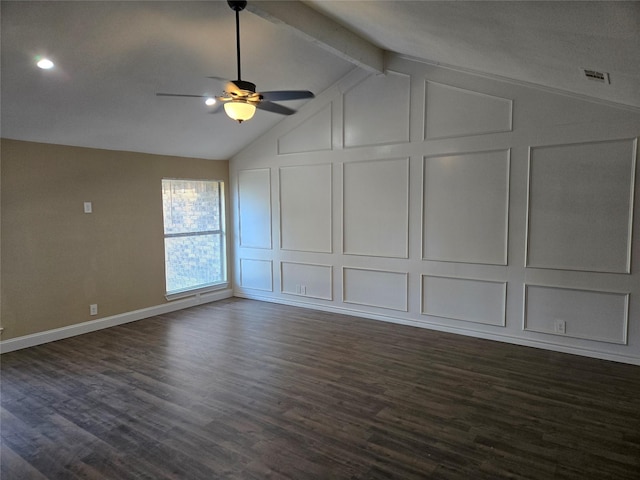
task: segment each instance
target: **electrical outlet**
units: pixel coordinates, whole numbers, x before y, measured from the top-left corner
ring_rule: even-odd
[[[306,287],[305,285],[301,285],[301,292],[300,292],[302,295],[306,295]]]
[[[97,315],[98,313],[98,305],[96,304],[91,304],[90,307],[90,315]]]
[[[555,333],[564,334],[566,333],[566,322],[562,320],[556,320],[554,325],[554,329]]]

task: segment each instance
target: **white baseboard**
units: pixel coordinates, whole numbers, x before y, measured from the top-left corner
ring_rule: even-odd
[[[34,346],[139,320],[146,318],[232,297],[238,297],[317,310],[422,328],[531,347],[636,365],[640,365],[640,358],[556,344],[530,340],[506,335],[498,335],[436,324],[384,315],[327,305],[281,299],[266,296],[250,294],[246,292],[234,292],[230,289],[226,289],[190,297],[147,308],[47,331],[6,340],[0,342],[0,354]]]
[[[235,291],[233,296],[238,297],[317,310],[387,322],[439,331],[506,343],[577,355],[635,365],[640,365],[640,358],[636,357],[581,348],[577,347],[526,339],[509,335],[499,335],[467,329],[445,326],[425,321],[419,321],[372,313],[358,310],[313,303],[292,301],[292,300],[276,298],[248,293]]]
[[[87,333],[158,315],[175,311],[232,297],[233,293],[231,289],[224,289],[180,299],[163,304],[90,321],[6,340],[0,342],[0,354],[5,353]]]

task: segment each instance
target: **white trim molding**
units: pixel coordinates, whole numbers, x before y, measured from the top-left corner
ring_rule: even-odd
[[[235,297],[299,307],[367,319],[380,321],[421,328],[471,337],[523,346],[576,355],[640,366],[640,357],[618,353],[599,351],[578,346],[560,344],[548,341],[524,338],[502,333],[494,333],[474,330],[460,326],[446,325],[431,322],[425,318],[417,320],[410,318],[404,318],[392,315],[387,315],[349,308],[339,307],[333,305],[308,302],[295,301],[291,299],[284,299],[244,292],[234,291]]]
[[[231,288],[202,294],[196,294],[190,297],[146,308],[68,326],[5,340],[0,342],[0,354],[35,346],[99,330],[155,316],[229,298],[233,296]]]

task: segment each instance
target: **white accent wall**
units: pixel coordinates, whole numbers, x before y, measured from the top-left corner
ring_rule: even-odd
[[[632,224],[640,209],[638,170],[639,110],[578,97],[391,56],[386,75],[371,75],[355,70],[231,160],[230,168],[234,247],[233,290],[237,296],[312,308],[630,363],[640,364],[640,228]]]

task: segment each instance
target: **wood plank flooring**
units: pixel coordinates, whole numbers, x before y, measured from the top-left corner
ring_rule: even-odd
[[[386,323],[249,300],[231,299],[3,355],[1,359],[1,480],[84,479],[405,479],[640,479],[640,367],[562,354]]]

